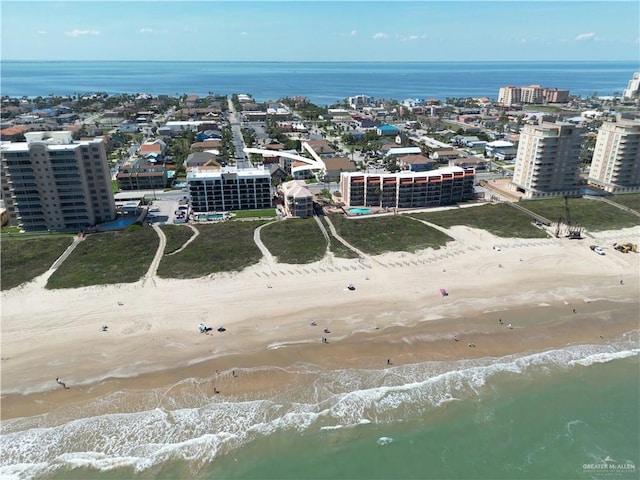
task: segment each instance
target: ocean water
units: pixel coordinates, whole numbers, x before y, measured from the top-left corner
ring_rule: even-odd
[[[640,352],[638,332],[631,332],[607,345],[576,345],[557,350],[513,356],[395,366],[382,370],[317,370],[311,365],[298,365],[290,371],[299,380],[283,391],[233,398],[212,395],[206,379],[187,379],[174,388],[143,392],[114,392],[79,410],[78,406],[44,415],[5,421],[0,439],[0,478],[86,479],[175,478],[212,479],[541,479],[638,478],[640,443],[640,394],[638,383]]]
[[[601,96],[623,91],[634,72],[640,70],[640,61],[590,62],[207,62],[59,61],[55,62],[1,61],[0,66],[0,91],[7,96],[26,96],[69,95],[88,92],[165,94],[174,95],[185,93],[205,95],[211,92],[218,94],[251,93],[257,101],[276,100],[286,96],[302,95],[319,105],[328,105],[353,95],[364,94],[377,98],[397,99],[414,98],[485,97],[496,99],[500,86],[537,84],[547,87],[569,89],[571,94],[587,97],[596,92]]]

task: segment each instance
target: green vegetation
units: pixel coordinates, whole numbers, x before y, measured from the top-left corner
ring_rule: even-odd
[[[291,108],[296,110],[296,113],[301,116],[305,120],[318,120],[320,116],[326,117],[328,113],[328,109],[325,107],[320,107],[312,103],[308,102],[301,102],[297,100],[287,97],[283,97],[280,101]]]
[[[342,137],[342,142],[348,146],[352,146],[365,152],[374,152],[378,150],[383,143],[375,130],[367,130],[364,135],[356,137],[353,133],[349,132],[345,133]]]
[[[562,108],[564,107],[553,105],[524,105],[522,110],[529,112],[534,112],[555,113],[559,113],[566,109]]]
[[[117,180],[112,180],[111,182],[112,186],[112,190],[114,194],[119,192],[119,188]]]
[[[185,242],[189,240],[195,233],[189,227],[182,225],[161,225],[161,229],[165,235],[166,239],[166,245],[164,251],[165,255],[174,252],[183,246]]]
[[[330,244],[330,250],[336,258],[353,259],[359,258],[359,255],[355,252],[341,243],[341,242],[336,239],[332,237]]]
[[[168,141],[166,154],[172,158],[176,165],[176,175],[185,175],[185,170],[184,163],[186,159],[191,152],[191,145],[195,140],[195,133],[190,130],[185,130],[177,137],[172,138]]]
[[[631,194],[617,195],[606,198],[618,204],[625,206],[634,210],[640,213],[640,193],[636,194]]]
[[[640,224],[640,219],[636,216],[603,202],[581,198],[568,198],[569,213],[571,224],[580,226],[594,232],[632,227]],[[553,198],[555,199],[521,201],[520,205],[554,222],[560,219],[564,223],[568,223],[567,215],[564,198]]]
[[[376,217],[359,219],[348,219],[341,215],[332,215],[330,218],[337,231],[346,241],[362,251],[369,254],[375,255],[391,251],[403,251],[414,252],[431,247],[437,249],[453,239],[441,232],[409,218],[402,216]]]
[[[284,145],[285,150],[289,150],[294,149],[300,152],[301,148],[301,140],[294,140],[288,137],[274,119],[269,117],[265,123],[265,128],[267,135],[271,138]]]
[[[47,288],[74,288],[86,286],[120,283],[130,283],[138,281],[147,271],[153,259],[159,243],[158,236],[152,228],[133,225],[123,231],[115,232],[108,232],[87,236],[53,274],[48,281]]]
[[[275,209],[262,209],[260,210],[249,210],[235,211],[233,212],[234,218],[242,219],[243,218],[266,218],[275,217],[276,213]]]
[[[430,222],[446,228],[456,225],[464,225],[474,228],[485,230],[498,237],[507,238],[511,237],[520,238],[544,238],[548,236],[546,232],[534,226],[529,216],[505,204],[489,204],[481,206],[422,213],[408,214],[412,217]]]
[[[1,227],[0,233],[4,234],[20,234],[21,229],[17,226],[13,226],[8,225]]]
[[[289,219],[265,226],[260,232],[262,241],[272,254],[277,258],[278,262],[292,264],[305,264],[320,260],[325,254],[327,243],[321,231],[312,217],[305,219]]]
[[[261,253],[253,241],[253,232],[262,223],[256,220],[255,222],[224,222],[212,225],[205,225],[197,226],[201,234],[182,251],[173,255],[163,257],[158,270],[158,276],[165,278],[197,278],[220,272],[239,271],[246,267],[256,263],[261,259]]]
[[[73,240],[72,236],[62,236],[56,235],[25,238],[3,238],[0,245],[1,255],[0,282],[2,290],[7,290],[32,280],[47,271],[58,257],[63,253]]]

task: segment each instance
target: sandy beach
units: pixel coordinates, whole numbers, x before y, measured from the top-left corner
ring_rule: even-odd
[[[387,359],[395,365],[431,360],[497,357],[517,353],[542,351],[572,344],[604,343],[639,328],[640,255],[619,253],[610,246],[615,242],[638,242],[640,227],[613,232],[594,233],[582,241],[559,239],[499,239],[483,231],[454,226],[449,232],[456,240],[443,249],[410,253],[395,253],[359,260],[326,259],[311,265],[259,264],[244,271],[191,280],[166,280],[153,277],[144,282],[69,290],[45,290],[45,277],[2,294],[2,419],[29,416],[94,399],[111,391],[147,389],[173,385],[186,378],[210,378],[210,394],[233,395],[283,388],[293,380],[292,371],[306,365],[330,369],[349,367],[387,369]],[[589,249],[591,243],[607,247],[604,257]],[[214,329],[208,335],[197,332],[200,321]],[[70,388],[65,390],[54,381],[59,376]],[[345,288],[353,282],[356,291]],[[443,287],[450,295],[440,295]]]

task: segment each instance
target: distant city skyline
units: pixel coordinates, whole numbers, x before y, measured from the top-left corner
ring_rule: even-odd
[[[640,60],[640,3],[636,1],[586,1],[582,0],[550,1],[366,1],[152,1],[56,1],[2,0],[1,5],[1,54],[3,60],[85,60],[294,61],[575,61]]]

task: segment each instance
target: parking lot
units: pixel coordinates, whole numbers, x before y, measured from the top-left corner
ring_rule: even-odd
[[[155,199],[149,208],[149,212],[146,218],[149,223],[164,224],[176,224],[176,216],[175,212],[179,210],[180,200],[170,199]]]

